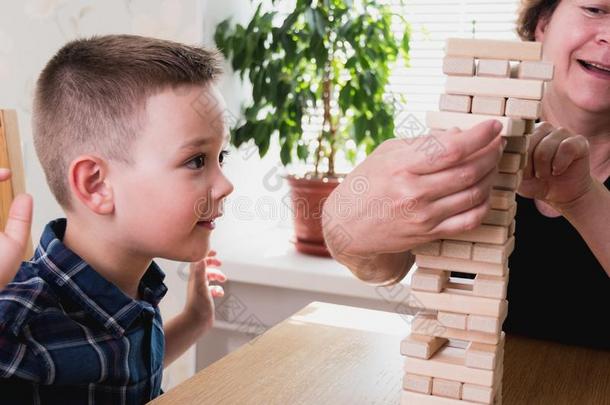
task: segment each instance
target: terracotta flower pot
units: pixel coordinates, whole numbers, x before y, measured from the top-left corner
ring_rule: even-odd
[[[299,177],[290,175],[286,177],[291,187],[291,191],[293,214],[295,233],[295,244],[297,251],[307,254],[326,257],[331,256],[326,246],[322,231],[322,209],[324,203],[330,194],[339,184],[341,178],[333,177],[326,178],[305,176],[307,177]]]

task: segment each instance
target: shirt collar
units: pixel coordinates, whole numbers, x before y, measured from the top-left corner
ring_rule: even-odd
[[[99,274],[81,258],[65,246],[62,242],[67,224],[66,218],[60,218],[48,223],[43,231],[39,245],[34,256],[34,261],[38,264],[41,271],[41,276],[48,282],[77,302],[86,311],[107,329],[117,336],[122,336],[135,319],[139,317],[142,311],[152,311],[167,292],[167,288],[163,282],[165,275],[156,263],[152,262],[140,281],[139,290],[142,300],[135,300],[125,294],[116,286],[108,281]]]

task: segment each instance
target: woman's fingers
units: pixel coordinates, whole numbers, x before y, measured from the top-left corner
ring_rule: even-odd
[[[479,226],[489,211],[490,207],[490,197],[486,201],[468,210],[448,218],[443,221],[430,231],[430,235],[435,235],[437,239],[444,237],[449,237],[456,234],[471,230]]]
[[[538,142],[533,152],[533,168],[535,177],[539,179],[546,179],[551,177],[552,173],[552,164],[558,148],[562,141],[563,141],[571,136],[571,134],[565,130],[560,128],[553,131]]]
[[[585,137],[581,135],[570,137],[560,142],[552,162],[552,176],[558,176],[564,173],[571,165],[575,161],[589,157],[589,144]]]
[[[534,158],[534,152],[536,148],[543,138],[550,134],[555,128],[550,124],[545,122],[537,126],[530,138],[527,156],[527,161],[526,166],[523,171],[523,179],[526,180],[535,177],[535,170],[533,158]]]

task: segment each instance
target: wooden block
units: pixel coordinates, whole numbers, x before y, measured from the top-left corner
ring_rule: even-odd
[[[402,355],[416,358],[429,359],[442,347],[449,341],[445,338],[412,333],[401,341],[401,353]]]
[[[428,376],[423,376],[414,374],[406,373],[403,378],[403,389],[409,391],[423,393],[428,395],[432,393],[432,378]]]
[[[473,342],[470,343],[466,350],[465,363],[468,367],[471,367],[489,370],[495,370],[497,366],[500,362],[499,358],[503,355],[503,350],[504,334],[503,332],[499,345],[492,345]]]
[[[500,134],[507,137],[518,136],[523,136],[525,129],[525,121],[502,116],[495,116],[491,117],[486,115],[476,114],[469,114],[445,111],[435,111],[426,113],[426,124],[428,128],[445,130],[456,127],[462,130],[469,129],[481,123],[493,119],[501,122],[503,126]]]
[[[511,191],[516,191],[520,184],[522,179],[523,173],[522,171],[519,171],[515,173],[496,173],[493,182],[493,187],[496,189]]]
[[[494,59],[479,59],[477,64],[476,75],[486,77],[510,77],[510,60]]]
[[[532,100],[527,100],[515,98],[508,98],[508,100],[506,103],[505,115],[509,117],[517,118],[521,118],[530,120],[534,120],[538,119],[541,115],[542,109],[540,101]],[[473,105],[473,113],[474,111],[474,103]]]
[[[460,382],[486,386],[492,386],[494,381],[496,370],[487,370],[468,367],[465,364],[464,350],[449,347],[445,347],[436,353],[432,358],[427,360],[415,358],[405,358],[404,365],[404,371],[410,373],[431,376],[433,377],[433,390],[434,388],[434,378],[439,378],[453,380],[459,379]]]
[[[490,203],[491,205],[491,209],[508,210],[515,202],[516,194],[514,191],[510,191],[493,189],[491,192],[491,199]]]
[[[469,314],[467,318],[467,331],[476,332],[480,332],[484,334],[491,334],[493,337],[501,332],[502,325],[505,319],[505,315],[500,317],[492,317],[473,314]],[[495,343],[488,340],[481,343]],[[477,341],[481,341],[484,339],[480,339]]]
[[[471,112],[472,97],[463,95],[458,95],[442,94],[439,101],[439,111],[447,111],[467,113]]]
[[[508,152],[512,153],[525,154],[528,152],[529,140],[530,139],[527,135],[522,137],[512,137],[506,138],[507,143],[504,149],[504,153],[508,153]]]
[[[494,317],[498,317],[506,311],[507,304],[507,300],[501,300],[474,296],[469,292],[462,293],[453,291],[449,292],[434,293],[421,291],[413,291],[412,289],[408,302],[412,308],[422,308],[428,310],[434,310],[487,316]]]
[[[473,255],[472,260],[479,262],[494,263],[499,264],[506,263],[510,254],[511,254],[514,249],[515,240],[514,237],[510,237],[504,244],[500,245],[477,243],[473,246]],[[511,220],[511,226],[514,220]],[[510,225],[508,229],[510,232]]]
[[[467,315],[458,313],[451,312],[439,311],[437,315],[437,319],[439,323],[446,327],[456,329],[466,330],[467,324]]]
[[[418,254],[424,255],[439,256],[441,249],[441,241],[432,241],[427,243],[421,244],[411,250],[411,254],[420,255]]]
[[[448,398],[433,395],[429,395],[410,391],[403,390],[401,394],[401,405],[481,405],[479,403]]]
[[[12,180],[0,182],[0,231],[4,231],[9,214],[9,210],[14,197],[14,192],[12,182]],[[9,157],[6,129],[2,115],[2,111],[0,109],[0,167],[5,168],[11,168]]]
[[[488,387],[471,384],[463,384],[462,391],[462,399],[466,401],[470,401],[478,403],[487,404],[492,404],[494,397],[494,390],[492,387]]]
[[[455,381],[439,378],[433,378],[432,383],[432,395],[449,398],[461,399],[462,383],[457,381]]]
[[[453,56],[465,56],[483,59],[495,59],[527,61],[538,61],[542,60],[542,44],[539,42],[481,39],[455,38],[449,38],[446,43],[445,51],[446,55]]]
[[[472,255],[472,250],[473,244],[469,242],[450,240],[443,240],[441,246],[441,256],[445,257],[467,259],[471,259]]]
[[[422,291],[441,292],[449,278],[449,275],[447,271],[420,267],[414,272],[411,281],[411,289]]]
[[[516,202],[507,210],[501,210],[491,209],[488,213],[483,219],[482,223],[488,225],[506,226],[508,227],[512,222],[516,213]],[[473,260],[479,260],[474,257],[473,255]]]
[[[481,225],[476,228],[450,237],[454,240],[495,244],[504,244],[508,238],[508,230],[506,227],[489,225]]]
[[[508,283],[508,276],[500,276],[502,277],[478,274],[475,278],[472,291],[473,295],[484,297],[502,299],[506,298],[507,287]]]
[[[441,324],[437,319],[437,315],[433,314],[420,312],[413,319],[411,325],[411,329],[413,333],[427,334],[439,337],[443,337],[449,339],[456,339],[466,341],[473,341],[490,344],[498,344],[500,337],[500,331],[493,332],[481,331],[473,329],[462,330],[460,329],[449,328]],[[489,320],[494,319],[496,324],[500,324],[504,321],[502,317],[500,318],[468,315],[467,320],[467,328],[469,321],[475,327],[485,328],[489,329],[492,325],[490,325]],[[470,320],[471,317],[475,317],[473,321]]]
[[[514,234],[516,227],[516,221],[514,220],[511,224],[508,229],[508,233],[509,237],[513,235],[515,235]]]
[[[524,158],[523,154],[504,152],[500,160],[498,167],[499,172],[504,173],[515,173],[519,171],[521,163]]]
[[[521,79],[529,79],[549,81],[553,79],[554,73],[554,67],[553,63],[544,61],[523,61],[518,65],[517,72],[517,77]]]
[[[525,120],[526,125],[525,134],[527,135],[531,135],[534,131],[536,127],[536,125],[535,120]]]
[[[544,82],[539,80],[530,80],[506,78],[472,77],[447,76],[445,86],[445,92],[449,94],[457,94],[479,96],[492,96],[533,100],[541,100],[543,93],[543,86]]]
[[[447,75],[458,76],[473,76],[475,72],[475,61],[473,57],[460,57],[446,56],[443,60],[443,73]]]
[[[478,114],[499,116],[503,116],[505,111],[506,99],[503,97],[481,96],[474,96],[472,102],[471,110],[473,114]]]
[[[485,274],[498,276],[502,276],[507,272],[508,268],[507,263],[495,263],[477,262],[464,259],[452,258],[448,258],[440,256],[434,256],[416,255],[416,263],[418,267],[430,268],[461,272],[472,274]]]

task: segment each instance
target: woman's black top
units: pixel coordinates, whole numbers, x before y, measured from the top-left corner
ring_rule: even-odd
[[[610,349],[610,278],[576,229],[564,217],[548,218],[538,211],[533,200],[517,196],[517,206],[515,240],[515,249],[509,259],[510,274],[508,289],[509,312],[503,328],[507,332],[568,343]],[[610,190],[610,178],[604,184]],[[610,239],[606,243],[610,250]]]

